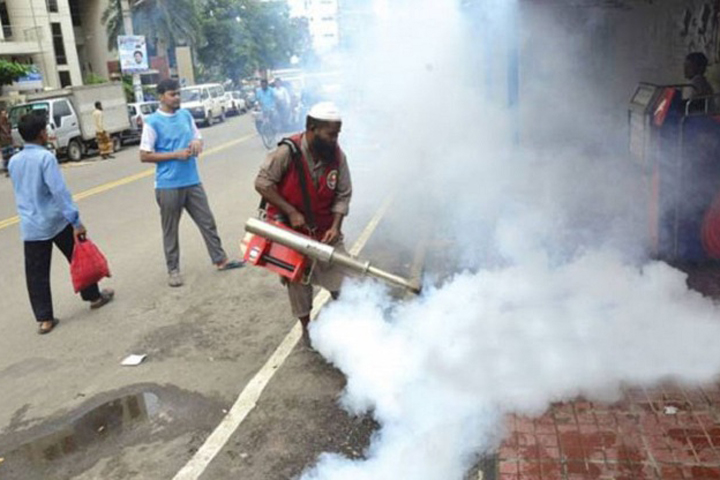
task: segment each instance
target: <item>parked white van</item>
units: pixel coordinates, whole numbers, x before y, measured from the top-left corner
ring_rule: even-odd
[[[193,86],[185,87],[180,90],[181,98],[181,107],[190,111],[196,123],[201,123],[207,126],[211,125],[217,120],[224,121],[228,107],[223,86],[219,84],[202,84]]]

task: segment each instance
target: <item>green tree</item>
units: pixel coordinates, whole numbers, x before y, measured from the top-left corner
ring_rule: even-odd
[[[201,28],[196,0],[129,0],[134,34],[144,35],[149,44],[170,46],[196,43]],[[117,37],[125,33],[121,0],[110,0],[109,4],[103,13],[101,20],[106,27],[108,49],[112,51],[117,48]]]
[[[108,81],[107,79],[99,75],[92,72],[88,73],[83,82],[87,85],[91,85],[107,83]]]
[[[275,1],[261,2],[250,0],[206,0],[202,5],[201,18],[203,43],[197,50],[199,62],[198,75],[204,80],[223,80],[229,78],[234,81],[250,75],[258,69],[274,68],[288,66],[293,55],[302,58],[310,51],[310,37],[306,19],[291,19],[286,2]]]
[[[15,81],[24,76],[25,76],[34,71],[32,66],[9,61],[4,59],[0,59],[0,86],[5,85],[10,85]]]

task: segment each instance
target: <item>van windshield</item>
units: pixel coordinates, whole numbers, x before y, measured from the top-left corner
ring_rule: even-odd
[[[189,89],[187,90],[181,90],[181,102],[192,102],[199,101],[201,96],[200,89]]]
[[[14,107],[10,110],[9,117],[12,128],[17,128],[18,123],[21,118],[25,115],[34,111],[44,111],[46,115],[49,110],[49,104],[46,102],[40,102],[34,103],[21,105]]]

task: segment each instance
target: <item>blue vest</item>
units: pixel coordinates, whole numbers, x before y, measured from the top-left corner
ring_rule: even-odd
[[[154,147],[156,153],[168,153],[188,148],[194,137],[194,121],[191,114],[185,109],[179,109],[173,116],[166,115],[156,112],[147,117],[143,120],[154,129],[157,135]],[[197,185],[201,183],[197,167],[196,157],[192,157],[187,160],[176,159],[156,163],[155,184],[155,189],[166,189],[179,188]]]

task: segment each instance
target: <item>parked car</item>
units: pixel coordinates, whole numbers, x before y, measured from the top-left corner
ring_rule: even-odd
[[[97,148],[95,126],[92,114],[94,110],[94,103],[99,100],[103,102],[105,127],[113,142],[114,150],[117,151],[122,146],[122,132],[130,128],[124,91],[121,82],[109,82],[104,84],[81,86],[76,86],[30,94],[26,96],[26,103],[13,106],[9,113],[14,146],[22,146],[23,142],[17,129],[19,118],[32,111],[44,111],[47,115],[52,146],[60,156],[66,155],[71,161],[78,161],[92,149]]]
[[[123,143],[139,142],[141,138],[144,119],[147,116],[155,112],[159,107],[159,102],[153,101],[149,101],[147,102],[133,103],[129,104],[127,109],[130,123],[130,128],[123,133],[122,139]]]
[[[243,97],[242,92],[238,91],[234,91],[230,92],[226,92],[226,96],[230,105],[230,106],[228,111],[236,115],[242,114],[247,112],[248,108],[245,100]]]
[[[224,121],[229,105],[225,95],[224,88],[219,84],[203,84],[183,88],[180,90],[181,98],[181,106],[190,111],[196,123],[208,126],[212,125],[217,120]]]

